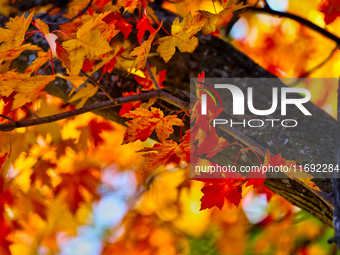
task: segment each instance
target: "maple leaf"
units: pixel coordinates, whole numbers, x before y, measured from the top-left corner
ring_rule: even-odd
[[[68,70],[71,75],[78,75],[83,65],[86,56],[89,60],[93,60],[96,57],[98,57],[112,50],[112,49],[107,40],[102,34],[101,27],[105,26],[106,23],[101,20],[109,13],[103,13],[97,17],[89,20],[83,24],[76,34],[77,38],[73,39],[63,42],[63,46],[69,54],[69,58],[71,62],[71,66]]]
[[[134,76],[135,79],[139,84],[143,86],[142,90],[145,91],[151,90],[153,89],[157,89],[156,85],[154,83],[148,70],[145,68],[143,71],[144,76],[145,74],[145,78],[144,78],[138,76]],[[160,71],[157,75],[157,67],[152,67],[150,64],[150,69],[153,76],[158,84],[160,88],[164,88],[164,86],[162,84],[165,79],[167,70],[164,70]]]
[[[208,20],[204,25],[202,28],[202,32],[204,35],[212,33],[220,26],[225,25],[229,22],[233,15],[233,8],[229,8],[223,10],[217,14],[214,14],[207,11],[200,11],[198,12],[204,16],[204,17],[208,19]]]
[[[257,169],[259,170],[258,172],[255,170],[251,172],[248,173],[247,176],[248,181],[247,182],[246,187],[252,185],[254,189],[262,190],[264,181],[265,181],[266,174],[261,172],[260,168]]]
[[[146,59],[150,51],[151,47],[151,45],[156,35],[161,27],[163,23],[163,20],[155,31],[151,33],[148,39],[141,44],[141,46],[136,47],[130,54],[130,56],[137,56],[133,64],[132,65],[131,69],[134,68],[137,70],[142,69],[144,69],[146,61]]]
[[[95,62],[95,60],[91,61],[89,61],[86,57],[83,63],[82,71],[85,72],[92,71],[93,66]]]
[[[324,13],[324,20],[326,24],[327,25],[332,22],[339,16],[340,16],[340,4],[339,0],[324,0],[319,8],[320,13],[321,12]]]
[[[121,32],[122,32],[126,40],[130,34],[133,26],[124,19],[121,14],[117,11],[116,12],[112,12],[107,15],[103,18],[103,21],[109,24],[114,24],[117,29]]]
[[[11,18],[9,22],[6,23],[6,28],[0,28],[0,63],[4,61],[9,62],[14,59],[18,57],[23,51],[27,50],[31,50],[38,51],[42,49],[37,46],[29,44],[22,45],[25,37],[25,33],[28,28],[33,17],[33,11],[26,19],[24,14],[20,17]]]
[[[9,71],[4,74],[0,74],[0,97],[4,96],[9,97],[13,92],[17,92],[14,96],[14,101],[11,110],[15,109],[22,106],[28,102],[34,101],[38,96],[38,95],[48,83],[54,80],[54,76],[47,76],[43,75],[30,77],[30,75],[23,73],[18,73],[13,71]]]
[[[239,10],[248,6],[249,5],[243,5],[243,3],[242,3],[235,5],[234,3],[232,6],[228,7],[224,7],[224,10],[216,14],[208,12],[209,11],[197,11],[201,14],[207,19],[206,23],[204,24],[202,28],[202,32],[203,34],[207,34],[214,33],[218,27],[222,26],[223,25],[227,25],[231,19],[234,11]]]
[[[115,67],[115,66],[117,62],[117,56],[122,54],[124,52],[124,48],[122,47],[118,49],[120,50],[116,50],[116,51],[112,56],[111,54],[110,59],[106,60],[105,58],[103,61],[104,66],[103,67],[103,73],[109,72],[110,73],[112,72]]]
[[[180,23],[178,16],[173,22],[171,28],[171,32],[172,36],[163,37],[157,40],[154,44],[159,44],[157,51],[166,63],[172,58],[176,51],[176,47],[182,52],[193,52],[197,47],[199,43],[198,38],[194,37],[197,32],[201,30],[202,26],[205,24],[206,20],[204,17],[203,20],[199,14],[193,17],[189,11],[189,14],[185,16],[183,20]]]
[[[46,185],[50,187],[52,187],[51,181],[51,177],[47,174],[47,170],[50,168],[54,169],[57,165],[53,163],[49,160],[39,160],[33,168],[34,171],[32,173],[30,177],[31,182],[32,184],[39,180],[41,181],[42,185]]]
[[[90,193],[94,198],[99,198],[99,197],[96,191],[100,179],[98,173],[101,171],[92,167],[88,167],[83,169],[77,169],[75,173],[72,174],[66,173],[59,174],[62,180],[59,185],[55,189],[55,193],[56,195],[64,191],[66,195],[65,198],[67,203],[72,213],[75,213],[79,207],[80,203],[85,202],[84,192],[81,190],[84,189]]]
[[[91,131],[91,135],[93,139],[94,143],[96,147],[102,143],[103,141],[102,136],[101,138],[100,133],[104,130],[112,130],[112,126],[107,122],[98,122],[94,119],[90,121],[89,125],[88,125]]]
[[[33,61],[31,65],[30,65],[26,68],[25,73],[30,74],[33,72],[35,72],[35,74],[42,65],[43,65],[51,58],[50,51],[46,52],[48,53],[44,52],[38,52],[38,57]]]
[[[137,108],[141,105],[142,101],[140,100],[141,101],[137,101],[129,103],[123,104],[119,112],[119,116],[122,116],[132,110]],[[124,97],[126,97],[134,95],[141,94],[141,93],[139,89],[137,89],[137,92],[129,91],[131,92],[124,92],[122,93]]]
[[[210,174],[205,173],[201,173],[201,177],[194,179],[205,182],[205,186],[201,190],[204,195],[202,196],[201,200],[201,206],[200,210],[203,210],[211,208],[215,206],[222,210],[225,199],[236,206],[238,206],[242,198],[242,185],[246,182],[246,178],[225,178],[219,173],[218,178],[211,178]]]
[[[153,170],[162,165],[166,164],[173,155],[177,156],[181,159],[187,162],[189,162],[190,158],[189,157],[189,145],[188,143],[184,144],[178,144],[174,141],[170,140],[167,140],[162,143],[156,143],[153,147],[145,148],[136,152],[152,152],[150,153],[143,154],[143,157],[145,157],[147,161],[143,166],[142,168],[143,172],[144,173],[148,171]]]
[[[18,57],[23,51],[28,50],[36,51],[40,51],[43,50],[39,47],[34,45],[29,44],[25,44],[17,47],[11,46],[7,46],[4,44],[3,43],[0,47],[0,63],[4,61],[9,62]]]
[[[184,124],[181,120],[177,118],[177,115],[170,115],[164,117],[164,113],[159,109],[151,107],[151,111],[144,109],[139,108],[123,115],[123,117],[129,118],[133,118],[133,120],[126,122],[128,128],[124,136],[124,140],[122,144],[130,143],[138,140],[145,141],[151,134],[155,129],[157,134],[158,138],[161,142],[168,138],[174,131],[172,127],[174,125],[179,126],[183,126]]]
[[[34,12],[30,13],[28,17],[26,19],[24,14],[20,17],[11,18],[9,22],[7,22],[5,28],[0,28],[0,42],[4,42],[1,46],[7,47],[8,46],[12,48],[16,48],[20,47],[23,42],[25,37],[25,33],[28,28],[33,17],[34,13],[32,13]]]
[[[137,35],[138,41],[140,45],[142,40],[144,36],[144,35],[147,30],[151,33],[153,33],[155,30],[152,26],[148,18],[147,17],[146,13],[146,9],[144,9],[144,14],[143,18],[142,18],[137,22],[137,26],[136,26],[138,30]]]

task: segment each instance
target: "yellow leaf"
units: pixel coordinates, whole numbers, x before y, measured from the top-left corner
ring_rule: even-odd
[[[71,76],[78,75],[82,67],[84,61],[86,56],[89,60],[93,60],[95,57],[99,57],[104,54],[112,50],[112,49],[105,37],[103,37],[101,29],[106,23],[101,20],[109,13],[105,13],[95,18],[90,20],[85,23],[77,32],[77,38],[73,39],[63,42],[63,45],[69,54],[69,56],[71,63],[70,70],[68,70]]]
[[[79,87],[83,84],[84,84],[87,79],[87,77],[85,76],[69,76],[63,75],[59,73],[58,72],[55,76],[59,77],[60,78],[64,79],[70,82],[74,88],[70,91],[69,96]]]
[[[182,52],[193,52],[198,45],[198,39],[194,36],[197,32],[201,30],[201,27],[205,24],[206,20],[204,17],[202,20],[200,14],[193,17],[189,11],[189,13],[180,23],[178,18],[175,19],[171,27],[171,32],[172,36],[163,37],[156,41],[155,44],[160,44],[157,49],[157,51],[164,60],[167,63],[175,53],[176,47]]]
[[[77,104],[76,108],[78,108],[82,107],[86,103],[87,99],[91,97],[97,93],[98,87],[93,85],[90,83],[86,83],[86,87],[82,87],[77,90],[75,95],[71,97],[68,101],[69,102],[75,101],[79,99],[81,99],[81,101]]]
[[[17,73],[13,71],[8,72],[0,75],[0,96],[10,96],[13,92],[17,92],[14,97],[14,101],[12,106],[12,110],[16,109],[16,108],[20,107],[28,102],[34,101],[38,96],[38,95],[48,83],[54,80],[54,76],[47,76],[43,75],[30,77],[30,75],[22,73]]]
[[[20,17],[11,18],[9,22],[6,23],[6,28],[0,28],[0,42],[3,42],[2,46],[10,46],[14,48],[20,47],[25,37],[25,33],[28,28],[33,17],[34,13],[32,12],[26,19],[24,14]]]

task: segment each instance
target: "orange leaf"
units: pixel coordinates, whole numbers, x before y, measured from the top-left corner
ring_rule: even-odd
[[[156,143],[153,147],[145,148],[137,152],[149,152],[153,151],[155,152],[145,154],[143,155],[147,160],[147,161],[143,166],[143,173],[155,169],[160,166],[166,164],[171,157],[171,156],[175,155],[179,157],[181,159],[187,162],[189,162],[189,144],[180,144],[178,145],[175,141],[169,140],[167,140],[162,143]]]
[[[131,143],[138,140],[145,141],[151,134],[155,130],[160,141],[162,142],[170,136],[174,131],[172,127],[173,125],[180,126],[184,126],[182,120],[178,119],[176,115],[171,115],[164,117],[164,113],[159,109],[151,107],[151,111],[144,109],[139,108],[123,115],[123,117],[129,118],[133,118],[133,120],[126,122],[128,128],[124,136],[123,144]]]

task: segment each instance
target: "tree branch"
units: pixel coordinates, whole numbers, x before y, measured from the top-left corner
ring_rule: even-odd
[[[294,14],[286,12],[281,12],[273,10],[272,9],[268,7],[263,8],[253,7],[249,7],[245,8],[245,10],[250,10],[258,12],[269,13],[267,14],[277,15],[280,17],[285,17],[296,21],[304,25],[321,34],[337,43],[337,45],[340,45],[340,38],[323,28],[319,26],[308,20]]]
[[[1,116],[1,117],[9,120],[13,123],[0,125],[0,131],[9,131],[13,130],[17,128],[26,127],[44,124],[54,122],[59,120],[68,118],[92,111],[99,110],[121,105],[125,103],[128,103],[142,100],[146,100],[152,98],[158,98],[168,102],[184,110],[189,110],[189,104],[180,100],[169,94],[161,90],[157,90],[127,97],[123,97],[117,98],[112,101],[110,100],[90,105],[71,111],[64,112],[59,114],[53,115],[32,120],[28,120],[16,122],[5,116]]]

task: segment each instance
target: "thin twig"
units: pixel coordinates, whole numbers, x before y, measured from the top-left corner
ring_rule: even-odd
[[[326,59],[325,59],[320,63],[311,69],[300,75],[300,77],[295,81],[288,85],[290,87],[297,86],[295,85],[299,84],[299,79],[301,78],[305,78],[309,76],[312,73],[327,63],[331,58],[338,48],[338,46],[335,46],[334,48],[327,57]]]
[[[11,123],[15,124],[16,122],[11,118],[7,116],[0,114],[0,117],[10,121]]]
[[[338,46],[334,47],[333,49],[325,60],[320,63],[308,71],[302,74],[301,77],[303,77],[303,78],[308,76],[313,72],[319,68],[321,67],[328,62],[336,51],[337,51],[338,47]]]
[[[243,9],[247,10],[251,10],[253,11],[266,13],[270,14],[277,15],[280,17],[285,17],[296,21],[308,27],[321,34],[334,41],[339,45],[340,45],[340,38],[321,27],[308,20],[294,14],[286,12],[281,12],[270,9],[272,8],[267,7],[263,8],[259,8],[250,6]]]
[[[90,0],[87,6],[79,13],[75,16],[68,20],[63,22],[52,22],[44,21],[44,23],[51,25],[61,25],[72,21],[80,16],[86,12],[87,10],[91,5],[93,1],[94,0]]]
[[[97,82],[90,76],[85,72],[82,70],[81,69],[81,73],[85,75],[93,84],[99,87],[112,102],[114,102],[115,99],[111,96],[109,92],[100,84]]]
[[[146,59],[146,66],[151,78],[157,89],[158,90],[160,90],[161,89],[154,76],[151,71],[147,58]]]
[[[22,108],[23,108],[28,112],[34,116],[35,118],[40,119],[40,117],[36,114],[30,110],[30,109],[25,106],[22,106]]]

